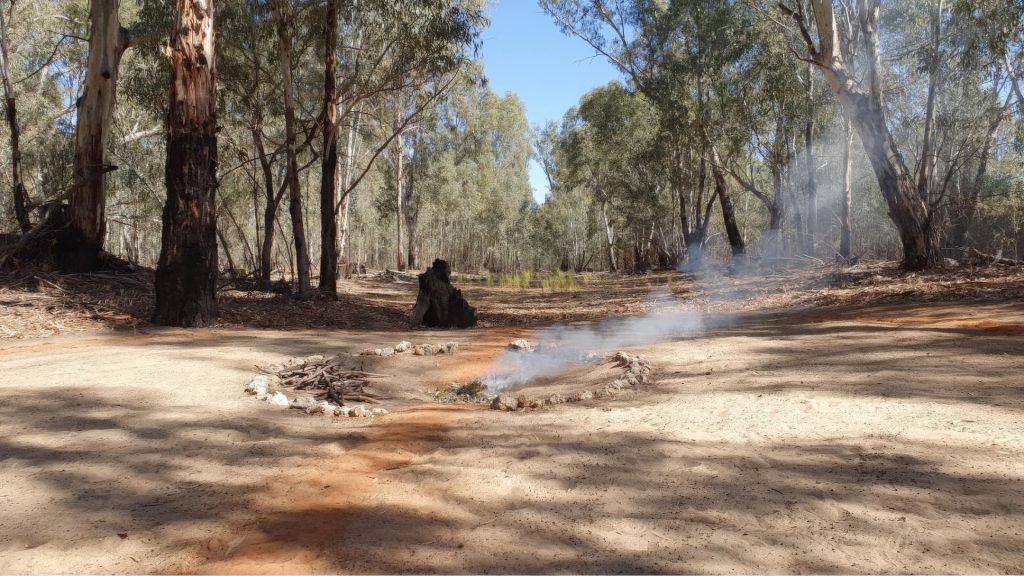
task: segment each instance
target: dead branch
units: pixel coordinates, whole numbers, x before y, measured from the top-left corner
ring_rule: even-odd
[[[970,253],[971,259],[976,263],[995,265],[1016,266],[1024,265],[1023,261],[1002,257],[1001,253],[993,255],[984,253],[976,249],[971,248]]]
[[[317,391],[317,398],[333,401],[339,405],[344,405],[345,401],[350,401],[380,404],[381,400],[376,394],[368,390],[372,379],[388,376],[344,367],[344,357],[313,357],[301,360],[297,363],[270,369],[261,369],[262,372],[276,376],[282,386],[298,390],[310,390]]]

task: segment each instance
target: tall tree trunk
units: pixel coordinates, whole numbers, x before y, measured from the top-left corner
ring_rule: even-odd
[[[416,227],[415,222],[407,222],[406,231],[407,229],[407,246],[406,255],[407,269],[411,270],[417,268],[417,255],[415,239],[415,231]]]
[[[406,248],[406,263],[408,269],[415,269],[417,265],[416,260],[416,235],[418,220],[418,213],[419,207],[415,196],[416,190],[415,186],[416,170],[416,166],[414,162],[408,169],[409,175],[409,181],[404,193],[405,199],[404,204],[405,210]],[[417,148],[414,144],[413,149]]]
[[[297,281],[297,292],[302,297],[307,296],[311,289],[309,255],[304,223],[304,214],[303,201],[298,172],[297,149],[297,133],[291,51],[292,45],[289,28],[291,23],[291,15],[289,0],[272,0],[271,4],[277,32],[279,49],[279,62],[284,98],[285,128],[285,143],[289,197],[289,213],[291,218],[295,249],[295,262]]]
[[[784,112],[784,107],[780,106],[779,114],[776,124],[776,128],[772,143],[769,166],[772,180],[772,195],[770,204],[768,208],[770,216],[769,227],[770,250],[776,258],[787,255],[787,246],[782,231],[786,215],[785,191],[783,181],[783,171],[791,158],[788,147],[786,116]]]
[[[805,127],[805,156],[804,160],[806,172],[805,209],[806,220],[805,251],[808,255],[814,255],[816,251],[817,229],[817,200],[816,169],[814,153],[813,128],[813,78],[810,64],[808,64],[808,116]]]
[[[781,167],[774,165],[771,168],[773,194],[771,204],[767,206],[769,213],[769,231],[773,238],[777,238],[782,229],[784,217],[784,194],[782,180]]]
[[[614,234],[613,229],[607,214],[607,202],[602,202],[602,215],[606,232],[607,248],[607,252],[609,263],[609,268],[611,272],[617,272],[618,268],[615,257],[614,246]]]
[[[711,164],[716,193],[722,210],[724,223],[732,254],[735,259],[741,259],[745,254],[745,244],[736,221],[734,209],[728,190],[727,184],[721,160],[716,148],[709,142],[707,147],[711,148],[712,160]]]
[[[333,295],[337,294],[337,270],[338,260],[336,251],[338,231],[337,216],[335,208],[335,194],[340,181],[338,169],[338,142],[336,60],[338,13],[337,0],[327,0],[327,5],[324,34],[325,42],[324,71],[324,103],[323,152],[320,199],[321,221],[321,255],[319,289],[323,294]]]
[[[10,132],[12,189],[14,211],[16,219],[22,232],[26,233],[31,229],[31,225],[27,203],[27,195],[22,176],[20,142],[20,126],[17,119],[16,98],[12,78],[10,59],[10,39],[8,27],[9,23],[2,10],[0,10],[0,74],[2,78],[4,93],[6,118]],[[11,1],[10,8],[13,20],[14,1]]]
[[[919,194],[912,175],[905,165],[885,122],[884,115],[881,110],[871,104],[867,97],[851,94],[840,99],[851,116],[876,176],[889,209],[889,214],[899,233],[903,249],[903,265],[906,269],[917,270],[937,265],[942,261],[935,232],[931,224],[929,208]]]
[[[688,200],[683,183],[682,170],[682,154],[678,145],[674,145],[672,161],[669,174],[672,190],[676,196],[679,207],[679,215],[680,233],[682,237],[684,257],[689,254],[690,234],[690,224]]]
[[[176,0],[176,17],[170,45],[171,84],[167,125],[167,156],[165,174],[168,197],[164,208],[161,252],[155,278],[156,302],[153,322],[157,324],[190,327],[208,325],[216,319],[217,244],[215,199],[217,163],[215,45],[212,0]]]
[[[843,186],[840,204],[840,236],[839,255],[845,261],[850,261],[852,254],[852,149],[854,134],[852,124],[848,118],[844,118],[844,133],[842,159],[843,181]]]
[[[785,208],[785,194],[783,185],[782,166],[777,163],[772,163],[771,167],[772,185],[772,201],[768,207],[769,213],[769,228],[765,250],[768,256],[778,258],[786,255],[787,249],[783,233],[783,228],[786,215]]]
[[[396,190],[396,265],[398,270],[404,269],[405,263],[403,255],[403,228],[402,224],[403,216],[403,194],[404,172],[404,141],[403,134],[399,132],[396,138],[396,151],[395,168]],[[396,130],[398,125],[396,121]]]
[[[703,266],[703,249],[707,234],[711,203],[705,207],[704,200],[706,190],[707,168],[707,151],[705,147],[701,152],[697,182],[697,189],[696,198],[685,202],[688,206],[682,218],[681,224],[684,228],[683,234],[686,245],[687,270],[697,270]],[[682,195],[681,204],[685,203]],[[681,185],[680,193],[683,194]]]
[[[864,49],[863,61],[867,68],[863,75],[852,75],[847,62],[848,55],[842,50],[839,40],[839,28],[831,0],[811,0],[818,42],[810,32],[802,8],[795,11],[780,3],[780,8],[797,22],[809,53],[825,77],[857,131],[876,176],[880,189],[889,209],[889,214],[899,233],[903,249],[903,267],[907,269],[921,269],[940,265],[942,260],[936,232],[927,198],[922,197],[887,125],[881,65],[879,31],[880,0],[859,0],[857,9],[858,29]]]
[[[933,136],[935,111],[940,79],[940,49],[943,0],[939,0],[936,12],[933,16],[932,47],[928,72],[928,85],[926,111],[922,140],[921,153],[917,168],[917,190],[920,197],[928,201],[931,195],[931,183],[937,159],[933,151]]]
[[[272,163],[265,150],[263,143],[260,121],[253,127],[252,133],[262,173],[265,198],[263,225],[264,233],[260,250],[260,288],[264,290],[269,289],[271,280],[273,252],[275,236],[275,226],[280,202],[282,198],[281,194],[275,192]]]
[[[119,0],[90,0],[90,34],[88,62],[84,90],[77,103],[76,147],[74,159],[74,178],[69,199],[69,213],[70,223],[65,246],[62,250],[61,267],[72,271],[88,271],[96,268],[105,233],[105,174],[113,168],[106,163],[106,151],[113,114],[120,61],[128,43],[127,32],[120,27],[118,18]]]
[[[349,219],[351,200],[353,191],[349,189],[353,178],[354,160],[356,149],[356,141],[359,119],[359,110],[356,115],[352,120],[349,126],[346,145],[346,151],[344,171],[342,182],[344,197],[339,208],[339,218],[341,222],[341,230],[339,236],[337,253],[340,264],[347,261],[346,254],[349,238]]]

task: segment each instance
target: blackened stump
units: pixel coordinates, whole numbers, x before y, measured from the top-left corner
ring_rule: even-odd
[[[466,328],[475,326],[477,321],[475,309],[468,304],[461,292],[450,283],[450,266],[446,261],[437,259],[430,268],[418,276],[419,290],[416,303],[412,315],[412,325],[442,328]]]

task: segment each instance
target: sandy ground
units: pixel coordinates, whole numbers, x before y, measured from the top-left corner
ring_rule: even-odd
[[[620,397],[513,414],[420,403],[438,383],[479,373],[504,343],[524,331],[491,328],[455,333],[415,333],[413,341],[459,341],[463,348],[455,357],[403,358],[387,367],[406,394],[395,393],[395,413],[378,419],[328,419],[270,407],[240,393],[255,364],[303,355],[392,344],[407,334],[395,332],[240,330],[171,331],[7,342],[0,353],[0,573],[111,572],[357,573],[722,572],[1024,572],[1024,303],[898,305],[749,317],[702,337],[637,348],[655,364],[656,384]]]

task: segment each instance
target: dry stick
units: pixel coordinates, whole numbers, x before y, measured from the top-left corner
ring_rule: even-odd
[[[983,263],[1004,265],[1009,266],[1016,266],[1024,264],[1024,261],[1019,261],[997,255],[987,254],[972,248],[971,250],[971,254],[974,259]]]

